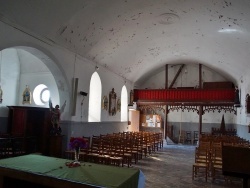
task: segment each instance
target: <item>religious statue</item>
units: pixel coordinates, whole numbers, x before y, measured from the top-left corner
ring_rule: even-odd
[[[241,105],[240,106],[240,101],[239,90],[237,86],[235,86],[235,95],[234,106],[236,107],[240,107]]]
[[[2,99],[3,95],[3,92],[1,88],[1,85],[0,88],[0,103],[2,103],[3,97]]]
[[[26,87],[24,91],[22,97],[23,95],[23,101],[22,102],[23,104],[27,103],[31,104],[31,92],[28,85],[26,85]]]
[[[113,116],[116,115],[116,109],[117,111],[116,107],[117,103],[116,105],[116,96],[117,98],[115,91],[114,93],[114,88],[112,88],[112,90],[109,94],[109,115]]]
[[[133,105],[134,99],[134,93],[132,89],[130,92],[130,100],[129,104],[132,105]]]
[[[62,111],[61,113],[58,103],[55,107],[54,109],[51,99],[49,99],[49,104],[51,115],[51,122],[52,126],[51,127],[50,134],[55,135],[61,135],[62,129],[61,131],[60,122],[60,117],[62,112],[63,112],[66,105],[66,100],[64,103],[62,107]]]

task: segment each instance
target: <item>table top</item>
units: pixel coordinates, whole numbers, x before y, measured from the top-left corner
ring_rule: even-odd
[[[66,165],[67,162],[72,162],[72,161],[65,159],[45,156],[41,155],[31,154],[22,156],[4,159],[0,159],[0,169],[9,169],[14,170],[21,171],[38,175],[45,176],[67,181],[74,182],[78,184],[94,185],[96,187],[115,187],[120,188],[135,187],[137,188],[139,179],[140,170],[136,168],[128,168],[111,166],[85,162],[81,163],[79,167],[71,167],[71,168]]]

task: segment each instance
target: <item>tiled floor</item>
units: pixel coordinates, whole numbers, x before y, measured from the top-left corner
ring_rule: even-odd
[[[195,146],[191,145],[168,145],[164,142],[164,148],[152,154],[148,157],[141,160],[136,164],[133,164],[133,168],[134,167],[140,168],[144,175],[146,180],[145,183],[145,188],[198,188],[202,187],[215,188],[223,188],[227,187],[232,188],[242,188],[242,179],[235,179],[231,182],[226,182],[223,180],[217,180],[212,183],[210,177],[206,183],[204,179],[200,178],[196,178],[192,181],[192,165],[194,162],[194,154]]]

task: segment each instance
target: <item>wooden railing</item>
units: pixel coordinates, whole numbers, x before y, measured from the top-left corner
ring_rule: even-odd
[[[234,102],[235,94],[235,93],[234,89],[135,89],[134,92],[134,102],[143,102],[147,101],[162,102],[166,101],[169,102]]]

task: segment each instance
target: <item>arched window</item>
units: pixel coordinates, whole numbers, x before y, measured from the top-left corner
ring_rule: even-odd
[[[88,122],[100,122],[101,118],[101,104],[102,86],[101,81],[99,76],[97,72],[94,72],[92,75],[90,82],[89,100],[89,109],[88,118]]]
[[[128,121],[128,96],[126,87],[125,84],[122,88],[121,95],[121,121]]]

